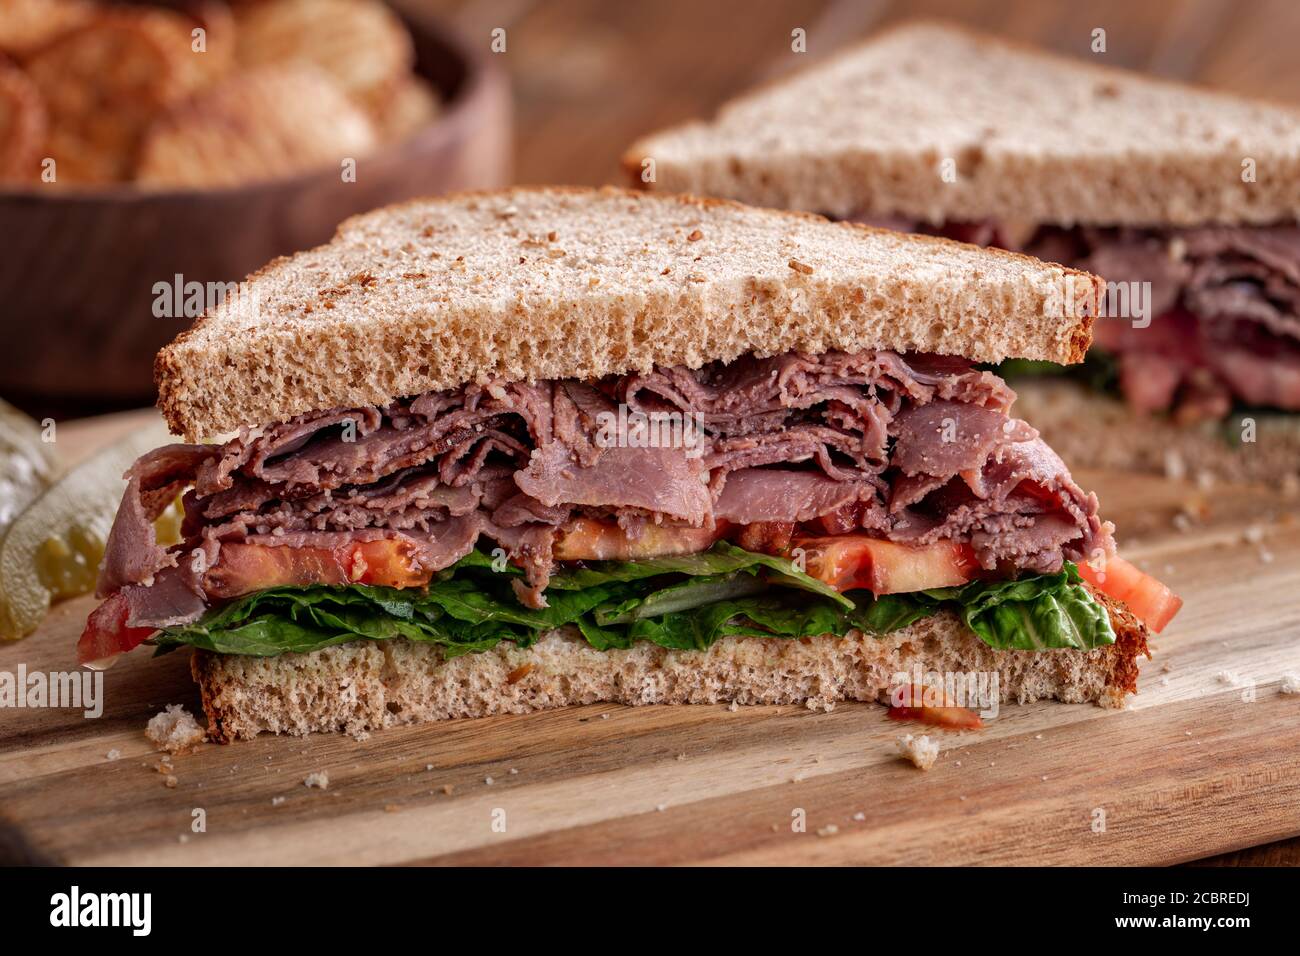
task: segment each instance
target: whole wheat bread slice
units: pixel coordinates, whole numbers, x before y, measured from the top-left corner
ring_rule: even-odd
[[[1102,285],[1095,276],[1014,254],[727,202],[608,189],[518,188],[411,202],[347,220],[330,244],[274,262],[160,353],[155,365],[160,407],[173,431],[194,439],[327,407],[373,404],[495,376],[511,379],[590,378],[663,364],[699,365],[752,352],[888,349],[933,351],[993,362],[1011,356],[1075,363],[1090,345],[1092,316]]]
[[[643,138],[628,150],[623,161],[633,182],[644,188],[726,197],[767,206],[815,211],[839,217],[897,215],[931,222],[988,220],[1134,225],[1261,224],[1300,218],[1300,111],[1158,80],[1107,67],[1104,53],[1086,60],[1049,55],[940,23],[918,22],[891,29],[837,56],[725,105],[712,122],[693,122]],[[1255,182],[1243,181],[1243,162],[1253,161]],[[645,161],[654,160],[654,183],[644,182]],[[956,180],[942,178],[944,160],[951,160]]]
[[[626,650],[597,651],[571,631],[553,631],[527,650],[505,641],[493,649],[444,660],[437,646],[396,640],[354,642],[307,653],[268,658],[193,652],[191,669],[200,687],[211,739],[224,742],[268,732],[298,735],[334,731],[358,734],[387,727],[435,720],[517,713],[606,701],[627,704],[798,704],[829,709],[838,701],[883,701],[900,672],[997,672],[1001,702],[1047,699],[1119,707],[1136,687],[1138,656],[1147,653],[1147,631],[1123,607],[1107,602],[1118,638],[1115,644],[1093,650],[999,651],[983,643],[952,614],[944,612],[880,638],[851,631],[847,637],[824,636],[806,640],[727,637],[703,651],[672,651],[643,641]]]

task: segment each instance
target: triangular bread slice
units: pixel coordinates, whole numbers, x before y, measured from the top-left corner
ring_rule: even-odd
[[[810,210],[837,217],[901,216],[931,222],[988,220],[1115,225],[1265,224],[1300,217],[1300,111],[1150,78],[1108,67],[1103,53],[1089,61],[1046,54],[940,23],[916,22],[892,29],[829,60],[725,105],[712,122],[691,122],[635,142],[622,159],[629,175],[641,188],[727,197],[765,206]]]
[[[367,405],[498,375],[507,379],[592,378],[660,365],[698,365],[754,352],[886,349],[939,352],[993,363],[1009,356],[1079,362],[1091,341],[1091,322],[1102,287],[1095,276],[1014,254],[727,202],[609,189],[521,188],[410,202],[347,220],[330,244],[273,262],[157,356],[159,405],[173,431],[194,439],[327,407]]]

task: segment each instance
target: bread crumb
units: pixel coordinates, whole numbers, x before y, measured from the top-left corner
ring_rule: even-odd
[[[178,778],[175,776],[170,774],[165,777],[164,782],[165,787],[172,789],[176,788],[178,784]]]
[[[145,735],[156,748],[175,754],[189,753],[198,747],[206,737],[205,731],[182,705],[172,704],[151,718],[145,728]]]
[[[1039,740],[1043,739],[1044,734],[1040,733],[1036,734],[1034,739]]]
[[[121,751],[115,748],[108,751],[105,759],[109,761],[114,761],[121,758]]]
[[[739,705],[737,701],[733,700],[729,704],[727,708],[729,712],[735,712],[739,710]]]
[[[862,822],[866,820],[866,816],[864,812],[860,811],[853,814],[852,819],[858,822]]]
[[[917,767],[922,770],[929,770],[934,764],[939,756],[940,750],[939,744],[925,735],[916,736],[911,733],[897,739],[897,744],[901,754],[906,757]]]
[[[1187,470],[1186,465],[1180,453],[1173,449],[1167,449],[1164,456],[1164,468],[1165,476],[1171,480],[1183,480],[1186,476]]]
[[[277,807],[281,805],[286,801],[286,797],[282,796],[276,796],[271,799],[271,804],[273,807]]]
[[[1233,671],[1224,670],[1217,673],[1216,678],[1220,683],[1234,686],[1240,683],[1240,678],[1238,674]]]
[[[431,762],[425,766],[426,771],[432,771],[434,770],[434,766]]]
[[[1259,524],[1252,524],[1244,530],[1242,536],[1244,541],[1251,544],[1257,544],[1263,540],[1264,536],[1264,530]]]
[[[821,837],[833,836],[839,832],[838,825],[830,824],[821,828],[816,831],[818,836]]]
[[[486,776],[484,779],[485,785],[491,786],[494,782],[494,778],[490,776]]]
[[[318,788],[324,790],[328,789],[329,785],[329,777],[327,772],[323,771],[317,771],[309,774],[305,777],[303,782],[306,787],[311,788]]]
[[[1281,693],[1289,695],[1300,694],[1300,675],[1289,673],[1282,676],[1280,688]]]
[[[509,774],[514,775],[518,774],[518,769],[513,767],[509,769]]]
[[[661,803],[656,805],[656,812],[664,812],[667,808],[666,804]]]
[[[442,792],[446,795],[450,795],[453,791],[453,787],[449,784],[445,784],[442,788]]]

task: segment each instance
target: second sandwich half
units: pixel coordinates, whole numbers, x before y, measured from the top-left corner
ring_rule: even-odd
[[[391,208],[346,222],[331,245],[275,263],[158,356],[159,403],[173,431],[193,441],[238,429],[224,444],[170,444],[138,460],[108,543],[99,596],[78,651],[83,662],[102,662],[147,640],[162,650],[190,646],[213,736],[366,729],[419,720],[520,711],[592,701],[791,703],[881,699],[901,670],[997,671],[1003,700],[1049,698],[1117,704],[1136,687],[1136,659],[1180,603],[1165,587],[1115,555],[1111,526],[1032,427],[1012,416],[1013,390],[981,365],[1011,356],[1074,362],[1087,350],[1098,279],[1009,253],[720,202],[609,191],[543,189],[467,195]],[[181,543],[165,548],[155,542],[153,521],[182,494]]]

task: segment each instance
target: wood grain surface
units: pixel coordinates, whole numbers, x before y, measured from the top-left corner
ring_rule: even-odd
[[[892,723],[876,705],[841,705],[829,714],[792,707],[592,707],[389,730],[361,742],[342,735],[257,739],[174,758],[172,787],[142,729],[149,718],[169,702],[199,708],[183,652],[157,659],[136,651],[106,673],[104,716],[92,720],[69,708],[0,711],[0,855],[74,863],[219,865],[243,863],[783,863],[1175,863],[1226,853],[1300,835],[1300,696],[1279,693],[1283,674],[1300,674],[1300,501],[1265,488],[1201,488],[1154,478],[1083,471],[1076,477],[1101,495],[1105,513],[1120,525],[1122,549],[1181,592],[1187,604],[1143,668],[1139,692],[1125,711],[1049,703],[1007,707],[980,732],[942,735],[943,753],[934,769],[922,773],[897,755],[895,740],[912,727]],[[36,636],[0,649],[0,672],[73,670],[75,640],[93,600],[82,598],[57,607]],[[61,429],[63,454],[84,455],[132,419],[119,416]],[[304,786],[308,773],[328,773],[327,791]],[[196,810],[202,810],[206,832],[191,832]],[[1286,848],[1271,848],[1275,863],[1288,861]]]

